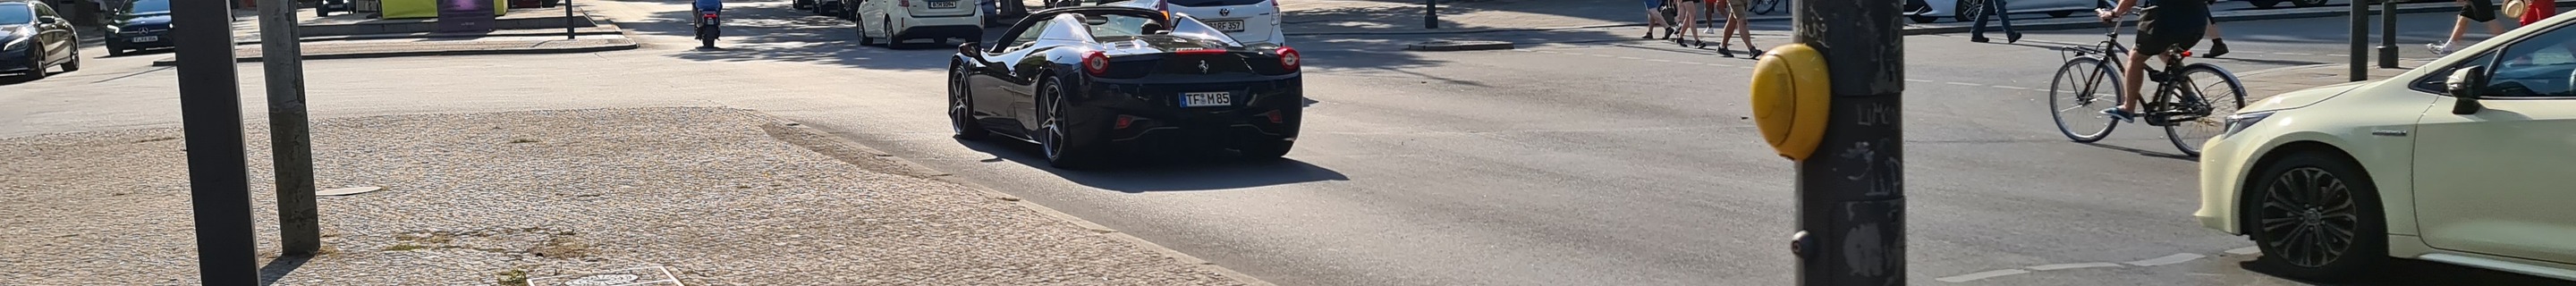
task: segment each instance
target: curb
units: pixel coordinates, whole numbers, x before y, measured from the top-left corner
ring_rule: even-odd
[[[441,39],[495,37],[542,36],[559,36],[565,33],[553,31],[548,31],[544,33],[528,32],[515,32],[501,33],[486,34],[466,34],[444,35],[425,33],[393,34],[373,34],[322,36],[299,38],[297,42],[313,42],[357,40],[406,39]],[[579,36],[610,35],[621,35],[622,31],[614,29],[593,29],[589,30],[579,31],[572,34]],[[235,46],[259,45],[262,41],[254,39],[245,41],[235,41]],[[533,31],[531,30],[501,30],[505,31]]]
[[[773,132],[772,137],[781,137],[780,132],[793,132],[795,136],[821,142],[805,142],[827,146],[809,146],[788,138],[775,138],[855,165],[859,161],[872,161],[895,165],[896,170],[877,170],[890,174],[911,176],[959,185],[983,193],[986,197],[1010,202],[1023,208],[1067,222],[1095,233],[1151,251],[1220,275],[1237,282],[1255,286],[1274,286],[1276,285],[1193,256],[1066,213],[989,188],[896,156],[827,131],[755,110],[735,109],[758,116],[773,119],[774,123],[763,125],[763,129]]]
[[[377,58],[430,56],[498,55],[531,54],[586,53],[637,49],[639,45],[630,41],[623,43],[604,46],[540,49],[467,50],[411,51],[332,54],[311,54],[302,56],[302,60],[360,59]],[[150,66],[162,67],[177,66],[176,59],[155,60]],[[235,63],[261,62],[262,58],[258,56],[237,57]]]
[[[1404,50],[1411,51],[1467,51],[1490,50],[1507,50],[1516,48],[1513,42],[1499,41],[1459,41],[1437,40],[1411,44]]]
[[[1379,35],[1424,35],[1546,31],[1647,26],[1641,22],[1613,24],[1528,28],[1512,28],[1430,31],[1362,31],[1340,32],[1287,32],[1285,36]],[[2349,6],[2319,6],[2309,7],[2221,13],[2212,17],[2221,22],[2328,17],[2349,14]],[[2401,14],[2460,11],[2456,3],[2440,2],[2436,3],[2401,3],[2396,10]],[[1966,32],[1970,27],[1966,24],[1953,23],[1936,26],[1912,26],[1925,24],[1911,24],[1900,34],[1905,35],[1936,34]],[[2045,23],[2014,25],[2015,30],[2059,30],[2081,28],[2100,28],[2101,24],[2095,21],[2074,21],[2061,23]],[[1780,18],[1750,18],[1751,22],[1785,21],[1790,19]],[[2563,5],[2576,5],[2576,1],[2558,1]],[[2370,12],[2378,12],[2376,4]]]

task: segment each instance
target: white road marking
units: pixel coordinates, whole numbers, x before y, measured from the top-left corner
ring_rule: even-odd
[[[2309,55],[2313,55],[2315,54],[2307,53],[2283,52],[2275,52],[2271,54],[2290,55],[2303,55],[2301,56]]]
[[[2226,250],[2225,253],[2233,254],[2238,255],[2246,255],[2259,254],[2261,250],[2257,247],[2252,247],[2250,246],[2241,248]]]
[[[2180,263],[2205,257],[2205,255],[2186,253],[2180,253],[2152,259],[2128,262],[2127,264],[2138,266],[2153,266]]]
[[[1661,59],[1650,59],[1649,61],[1661,62],[1670,63],[1676,62],[1676,61]]]
[[[1914,82],[1919,82],[1926,83],[1935,82],[1930,80],[1914,79],[1905,79],[1905,81]]]
[[[1997,270],[1973,273],[1947,277],[1937,278],[1935,280],[1943,282],[1954,283],[1958,283],[2003,276],[2023,274],[2030,273],[2030,271],[2018,269],[2006,269],[2002,270]]]
[[[2347,54],[2326,54],[2326,56],[2330,56],[2339,57],[2350,56]]]
[[[2012,86],[1995,85],[1991,85],[1992,87],[1999,88],[2007,89],[2024,90],[2032,90],[2032,88],[2028,88]]]
[[[1944,84],[1956,85],[1967,86],[1984,86],[1981,84],[1970,83],[1958,82],[1944,82]]]
[[[1616,58],[1634,60],[1644,60],[1643,58],[1633,57],[1623,56],[1621,56]]]
[[[2092,268],[2111,267],[2121,267],[2121,264],[2104,262],[2093,262],[2091,263],[2075,263],[2032,266],[2027,268],[2032,270],[2043,271],[2047,271],[2069,269]]]

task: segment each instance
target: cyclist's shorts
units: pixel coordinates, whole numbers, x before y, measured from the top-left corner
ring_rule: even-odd
[[[2205,13],[2185,13],[2174,15],[2150,12],[2142,16],[2138,23],[2138,31],[2134,49],[2138,51],[2165,51],[2169,49],[2187,50],[2193,48],[2203,36],[2210,21]]]
[[[2492,0],[2462,0],[2467,3],[2461,10],[2459,15],[2464,18],[2477,22],[2486,22],[2494,20],[2496,17],[2498,9]]]
[[[1747,11],[1753,0],[1726,0],[1728,8],[1728,13],[1729,17],[1736,17],[1733,15],[1746,15]]]

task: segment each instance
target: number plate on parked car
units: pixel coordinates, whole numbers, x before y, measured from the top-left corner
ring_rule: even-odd
[[[139,36],[131,38],[130,42],[156,42],[159,40],[157,36]]]
[[[928,8],[939,9],[943,9],[956,8],[959,2],[955,1],[928,1]]]
[[[1182,102],[1185,107],[1231,106],[1231,92],[1191,92],[1182,94]]]
[[[1205,23],[1224,32],[1240,32],[1244,30],[1243,24],[1243,20],[1227,20],[1225,21],[1210,21]]]

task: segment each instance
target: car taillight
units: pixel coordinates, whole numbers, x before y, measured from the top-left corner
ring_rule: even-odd
[[[1278,0],[1271,0],[1273,1],[1268,1],[1274,9],[1279,7],[1279,5]]]
[[[1292,48],[1283,46],[1277,50],[1280,63],[1284,69],[1291,71],[1295,71],[1300,68],[1302,59],[1301,54]]]
[[[910,0],[899,0],[898,3],[900,7],[902,7],[907,8],[912,7]]]
[[[1103,52],[1095,51],[1089,54],[1083,59],[1082,63],[1087,73],[1095,77],[1102,77],[1106,75],[1108,71],[1108,60]]]

